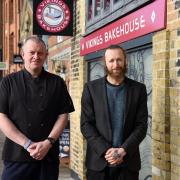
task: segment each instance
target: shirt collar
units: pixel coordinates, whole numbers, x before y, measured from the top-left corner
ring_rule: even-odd
[[[45,71],[43,67],[42,70],[38,77],[36,78],[32,77],[31,73],[29,72],[28,71],[25,67],[23,70],[23,72],[25,76],[25,78],[29,79],[30,80],[36,79],[40,79],[44,77],[45,73]]]

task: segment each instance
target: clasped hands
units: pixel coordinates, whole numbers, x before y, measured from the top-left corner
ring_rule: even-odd
[[[41,160],[45,157],[52,145],[50,144],[48,140],[43,140],[45,141],[36,142],[32,142],[32,144],[28,147],[27,151],[28,151],[31,157],[37,160]]]
[[[125,150],[122,148],[111,148],[107,150],[105,154],[105,158],[107,162],[111,165],[115,165],[114,166],[121,164],[123,162],[123,158],[126,154]]]

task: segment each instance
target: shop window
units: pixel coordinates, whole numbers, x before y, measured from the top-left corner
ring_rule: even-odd
[[[88,62],[88,80],[90,81],[103,77],[105,75],[104,68],[104,60],[103,62],[102,58],[100,58],[98,59],[92,60]]]
[[[148,2],[152,2],[154,0],[136,0],[136,2],[133,0],[86,0],[86,34],[88,34],[105,25],[118,18],[139,7]]]
[[[95,3],[95,16],[96,16],[100,15],[101,11],[101,0],[96,0]]]
[[[104,0],[104,11],[109,11],[110,9],[110,0]]]
[[[88,14],[87,20],[90,21],[92,18],[92,12],[93,14],[92,7],[92,0],[89,0],[88,2],[88,6],[87,13],[88,11],[87,15]]]
[[[86,20],[86,27],[90,26],[94,24],[96,24],[96,22],[100,21],[112,14],[114,10],[126,5],[130,0],[125,1],[123,0],[86,0],[87,4],[86,15],[87,13]],[[111,17],[110,19],[112,20]]]
[[[141,47],[143,48],[138,47],[137,49],[134,49],[127,51],[128,66],[128,70],[127,75],[130,78],[145,84],[147,92],[148,98],[147,107],[148,105],[148,128],[146,137],[143,141],[140,146],[141,161],[142,167],[139,176],[140,179],[151,179],[152,177],[151,171],[152,165],[151,163],[152,159],[152,149],[151,144],[152,136],[151,138],[152,120],[152,47],[150,46],[146,48]]]

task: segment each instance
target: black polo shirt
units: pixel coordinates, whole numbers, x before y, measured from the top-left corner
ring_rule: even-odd
[[[42,70],[41,74],[37,78],[33,78],[29,72],[25,69],[18,72],[9,75],[3,78],[0,84],[0,112],[6,114],[8,117],[18,129],[30,139],[33,141],[41,141],[46,139],[51,131],[58,117],[58,115],[74,111],[74,107],[72,101],[68,92],[65,84],[62,78],[58,76]],[[6,138],[3,151],[3,160],[14,161],[36,161],[30,157],[28,152],[19,145],[10,140],[11,139]],[[59,149],[59,144],[58,140],[52,148],[51,148],[46,157],[47,161],[58,161]]]

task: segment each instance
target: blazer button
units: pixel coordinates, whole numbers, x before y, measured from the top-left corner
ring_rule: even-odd
[[[39,125],[42,127],[44,127],[44,124],[42,123]]]
[[[30,108],[28,108],[28,111],[32,111],[32,109]]]

